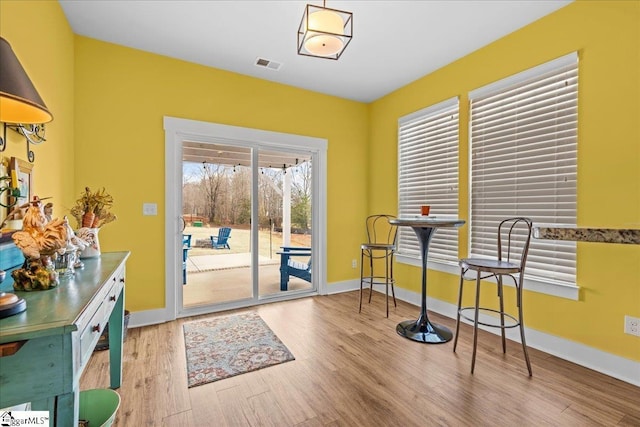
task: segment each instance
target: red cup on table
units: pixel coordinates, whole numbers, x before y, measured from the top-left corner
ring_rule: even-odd
[[[430,205],[422,205],[421,208],[421,215],[426,216],[428,216],[430,211]]]

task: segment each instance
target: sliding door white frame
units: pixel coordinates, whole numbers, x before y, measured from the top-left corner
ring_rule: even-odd
[[[312,239],[313,287],[320,294],[326,294],[326,189],[327,151],[328,143],[326,139],[211,123],[165,116],[164,120],[165,142],[165,317],[166,321],[189,315],[195,315],[210,312],[210,308],[184,310],[181,289],[176,285],[182,283],[181,270],[182,225],[181,221],[182,209],[182,142],[186,140],[207,143],[230,143],[256,149],[291,150],[298,151],[303,150],[312,154],[313,173],[312,204],[313,208],[312,221],[313,235]],[[253,305],[260,303],[256,291],[253,299],[232,302],[218,305],[217,309],[230,309]],[[253,203],[252,216],[257,215],[257,203]],[[283,299],[299,297],[299,294],[284,295]],[[254,263],[252,276],[256,277],[258,265]],[[253,243],[257,246],[257,235]]]

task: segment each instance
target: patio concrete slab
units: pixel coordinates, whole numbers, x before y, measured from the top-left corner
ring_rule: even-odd
[[[225,269],[248,267],[251,265],[251,253],[240,253],[238,254],[221,254],[209,255],[189,256],[187,260],[187,273],[193,273]],[[259,265],[279,264],[279,258],[271,258],[263,256],[258,256]]]
[[[246,268],[232,268],[191,274],[187,275],[187,285],[182,286],[184,307],[193,308],[199,306],[251,298],[252,292],[251,272]],[[259,292],[260,296],[285,294],[286,292],[280,291],[280,279],[279,264],[260,266]],[[310,290],[311,284],[296,277],[291,277],[289,283],[289,291],[297,291]]]

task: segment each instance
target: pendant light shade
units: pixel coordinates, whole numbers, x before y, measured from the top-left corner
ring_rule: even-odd
[[[16,124],[40,124],[49,122],[54,118],[51,114],[7,41],[0,37],[0,122]]]
[[[352,36],[352,13],[329,8],[311,5],[307,5],[300,24],[298,32],[298,54],[303,55],[331,59],[338,59],[351,40]]]

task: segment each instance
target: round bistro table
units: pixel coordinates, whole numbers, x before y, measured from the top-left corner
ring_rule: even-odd
[[[465,224],[465,220],[460,220],[456,218],[439,218],[435,216],[418,216],[393,219],[388,222],[398,226],[407,226],[412,228],[416,234],[420,244],[421,252],[422,269],[421,308],[418,320],[407,320],[402,322],[397,325],[396,330],[398,334],[412,340],[424,343],[445,343],[452,339],[452,332],[447,328],[443,326],[434,324],[429,321],[427,311],[427,263],[429,244],[438,227],[459,227]]]

